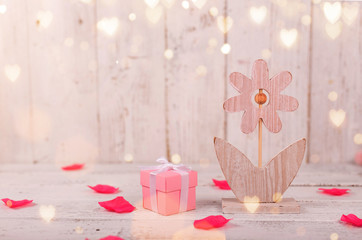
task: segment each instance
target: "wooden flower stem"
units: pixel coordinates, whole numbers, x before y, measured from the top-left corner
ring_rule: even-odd
[[[258,167],[261,168],[262,168],[262,120],[260,117],[259,121],[258,126],[259,124],[258,129]],[[259,94],[263,93],[262,89],[259,89]],[[262,107],[262,106],[260,103],[259,106],[260,110]]]
[[[261,168],[262,168],[262,119],[259,119],[259,126],[258,143],[258,167]]]

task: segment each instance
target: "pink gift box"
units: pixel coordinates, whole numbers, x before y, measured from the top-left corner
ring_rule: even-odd
[[[157,174],[156,179],[156,189],[157,203],[158,213],[164,215],[170,215],[174,214],[179,213],[180,207],[181,180],[181,175],[173,170],[168,171]],[[141,181],[143,196],[143,207],[147,209],[152,210],[151,204],[150,191],[150,173],[156,170],[141,170]],[[187,211],[195,209],[195,204],[196,196],[195,189],[197,185],[197,171],[188,171],[189,183],[188,190],[187,207]]]

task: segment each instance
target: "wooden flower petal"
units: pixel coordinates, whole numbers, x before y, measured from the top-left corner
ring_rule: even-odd
[[[352,214],[347,214],[349,215],[342,215],[340,220],[344,222],[358,227],[362,227],[362,219],[358,218],[356,215]]]
[[[28,200],[26,199],[18,201],[12,200],[8,198],[5,198],[1,200],[6,204],[4,205],[8,206],[10,208],[15,208],[23,206],[29,204],[33,202],[33,200]]]
[[[256,128],[259,118],[257,117],[257,113],[255,110],[251,110],[247,109],[244,113],[242,119],[241,127],[241,131],[246,134],[248,134],[252,132]]]
[[[257,86],[257,88],[262,89],[268,89],[269,87],[270,82],[269,79],[269,71],[267,65],[267,64],[264,60],[260,59],[259,59],[255,61],[252,68],[252,82],[253,86]]]
[[[226,180],[220,180],[212,179],[215,185],[216,186],[221,189],[225,190],[229,190],[231,189]]]
[[[273,88],[277,88],[275,90],[276,93],[280,93],[283,90],[290,84],[292,80],[292,76],[290,72],[286,71],[284,71],[279,73],[270,79],[270,84]]]
[[[251,91],[252,82],[249,78],[242,74],[237,72],[235,72],[229,75],[231,76],[229,77],[231,85],[239,92],[242,93],[242,92]]]
[[[266,111],[265,116],[263,116],[263,122],[266,127],[270,132],[277,133],[281,130],[282,126],[281,120],[280,119],[277,113],[274,111],[268,110],[270,111]]]
[[[132,205],[122,197],[117,197],[114,199],[109,201],[99,202],[98,202],[100,206],[110,211],[121,213],[131,212],[136,208]]]
[[[100,239],[101,240],[122,240],[124,239],[117,236],[108,236]]]
[[[281,72],[269,80],[269,72],[267,64],[264,60],[260,59],[254,62],[252,69],[252,75],[251,79],[240,73],[235,72],[230,75],[230,83],[235,89],[239,91],[239,96],[232,97],[224,102],[224,109],[228,112],[235,112],[244,111],[241,127],[243,133],[248,134],[254,131],[259,119],[262,119],[265,125],[270,132],[276,133],[281,130],[282,124],[278,115],[277,111],[295,111],[298,107],[298,100],[292,97],[279,94],[292,82],[292,76],[290,72],[286,71]],[[261,89],[263,93],[259,93]]]
[[[199,229],[203,229],[207,230],[215,228],[219,228],[223,226],[232,219],[227,219],[222,216],[223,215],[219,215],[213,216],[213,215],[202,219],[194,221],[194,227]]]
[[[91,187],[93,186],[87,186],[90,188],[99,193],[109,194],[117,192],[119,189],[120,188],[116,188],[112,186],[107,185],[103,185],[99,184],[98,185]]]
[[[291,112],[289,111],[294,111],[298,108],[299,104],[297,99],[293,97],[285,95],[279,95],[278,97],[277,104],[278,102],[277,109],[277,110]]]
[[[324,192],[323,193],[331,195],[335,195],[338,196],[343,195],[349,193],[347,192],[351,190],[349,189],[342,189],[332,188],[330,189],[321,188],[317,189]]]
[[[79,170],[83,168],[85,164],[72,164],[74,165],[70,165],[62,167],[62,169],[66,171]]]
[[[250,96],[247,94],[241,94],[243,95],[238,95],[230,98],[225,101],[223,105],[224,110],[228,112],[237,112],[244,111],[249,108],[250,108],[250,99],[249,101]]]

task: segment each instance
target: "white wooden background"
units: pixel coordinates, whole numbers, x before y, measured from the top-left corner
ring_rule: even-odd
[[[256,163],[257,159],[257,132],[246,136],[240,132],[241,113],[225,114],[222,108],[223,101],[237,92],[228,85],[227,77],[231,72],[238,71],[250,76],[252,61],[263,57],[268,63],[271,76],[285,69],[292,72],[294,81],[284,92],[299,98],[300,108],[294,113],[279,113],[283,123],[283,130],[277,134],[264,133],[264,159],[271,158],[290,143],[307,136],[308,148],[307,160],[314,162],[349,162],[361,146],[362,122],[362,88],[361,73],[362,33],[361,2],[342,2],[341,16],[334,25],[328,22],[323,11],[325,1],[275,1],[202,0],[190,1],[186,10],[178,0],[149,0],[148,4],[159,3],[152,9],[142,0],[129,1],[125,0],[0,0],[0,162],[52,162],[59,164],[78,162],[121,162],[125,161],[152,162],[159,156],[179,154],[183,163],[198,163],[205,165],[216,161],[213,143],[213,136],[226,138]],[[295,42],[289,49],[281,42],[280,31],[296,28],[298,34]],[[251,8],[266,6],[266,17],[261,24],[254,23],[249,12]],[[339,128],[334,125],[329,116],[332,109],[345,111],[345,119]],[[112,37],[96,26],[105,22],[110,32],[115,21],[118,25]],[[222,30],[224,15],[232,19],[231,29],[224,34]],[[226,55],[219,50],[225,42],[231,45],[231,52]],[[330,101],[327,96],[333,90],[339,95],[336,101]],[[170,59],[163,57],[168,48],[174,56]],[[132,12],[137,17],[133,22],[128,17]],[[312,21],[308,25],[308,15]]]

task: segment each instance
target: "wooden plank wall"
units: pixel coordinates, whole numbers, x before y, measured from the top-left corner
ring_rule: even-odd
[[[58,165],[76,162],[153,162],[158,156],[165,156],[184,163],[198,163],[205,165],[217,162],[213,146],[213,136],[225,138],[242,151],[255,163],[257,162],[257,132],[247,135],[240,133],[241,113],[225,114],[222,108],[223,101],[237,92],[228,85],[228,74],[237,71],[250,76],[253,61],[261,57],[267,61],[271,76],[285,69],[293,73],[293,82],[284,92],[299,99],[300,107],[296,112],[279,113],[284,127],[279,134],[268,133],[264,127],[263,157],[265,162],[291,143],[303,137],[308,137],[308,153],[305,159],[311,162],[347,162],[352,160],[356,151],[362,147],[362,108],[359,101],[362,97],[361,64],[361,13],[362,3],[341,2],[341,15],[333,25],[322,12],[326,2],[317,0],[269,1],[196,0],[192,1],[163,0],[159,1],[93,0],[36,0],[31,3],[14,0],[0,2],[0,148],[0,162],[53,162]],[[280,36],[293,37],[293,28],[298,34],[291,47],[286,47]],[[231,47],[230,54],[224,54],[219,50],[227,42]],[[252,17],[262,19],[264,12],[266,17],[258,24]],[[340,120],[344,120],[338,128],[335,124]]]

